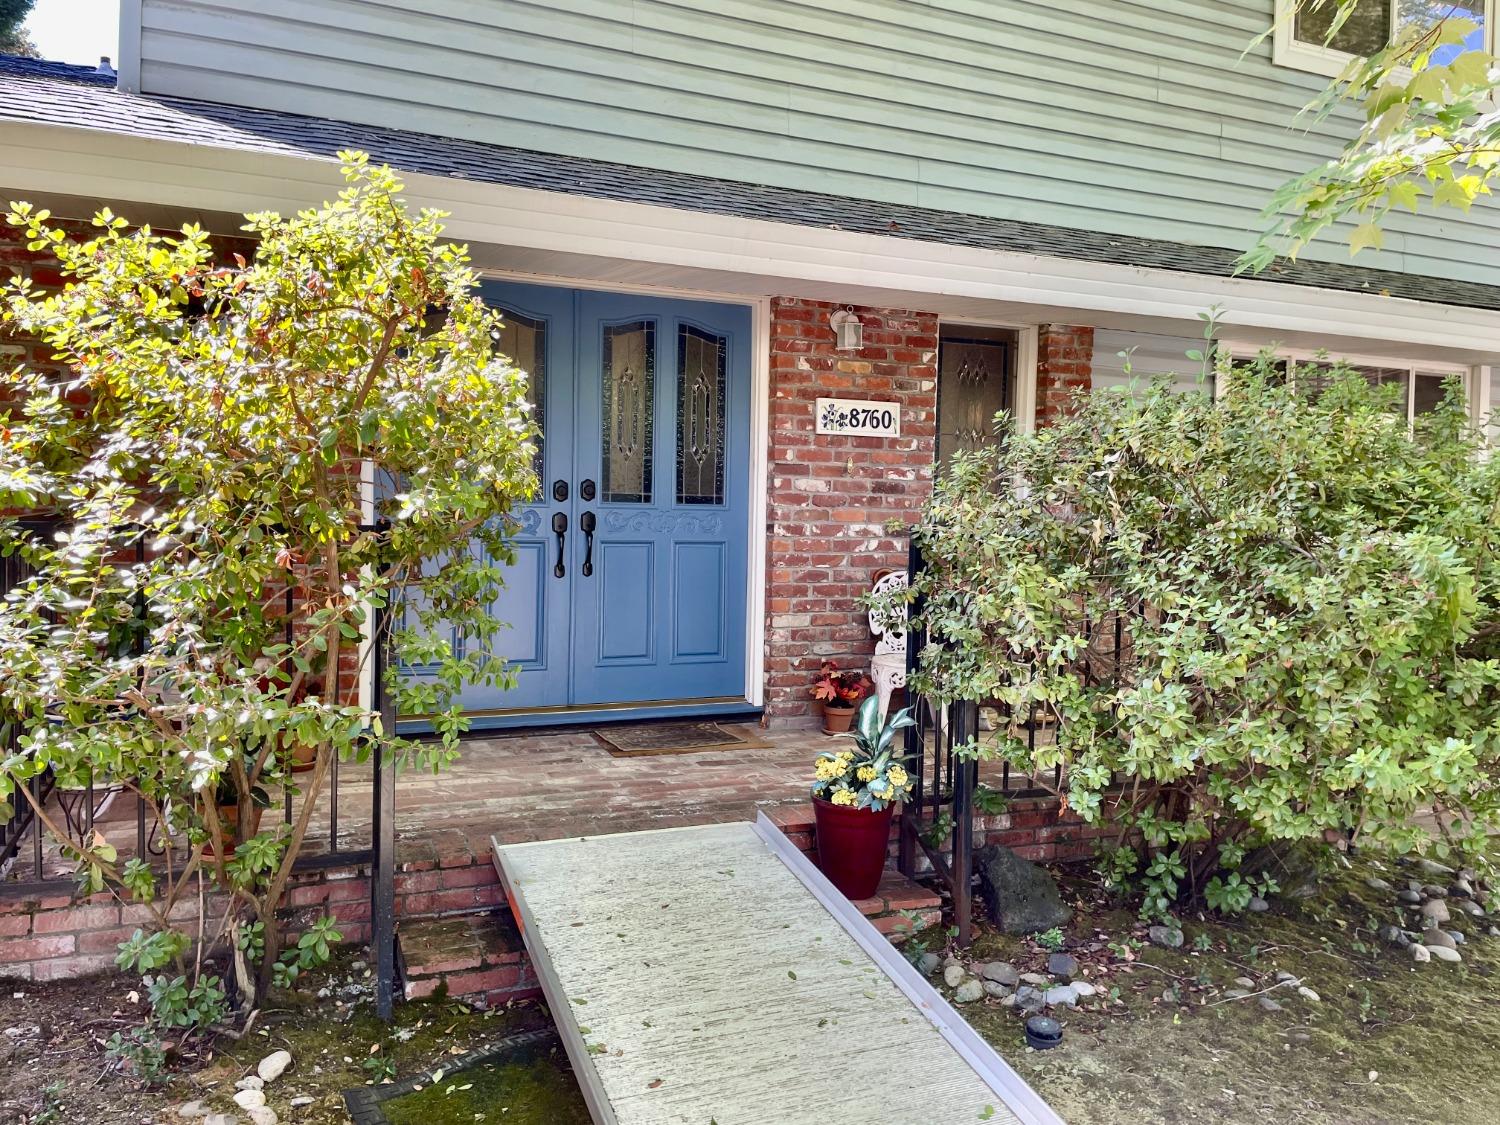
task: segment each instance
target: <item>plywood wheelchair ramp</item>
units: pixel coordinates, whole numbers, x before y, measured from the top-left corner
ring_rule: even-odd
[[[1050,1125],[1060,1120],[763,815],[759,821],[495,846],[496,861],[583,1092],[597,1125],[656,1123],[806,1125],[942,1125],[982,1121]]]

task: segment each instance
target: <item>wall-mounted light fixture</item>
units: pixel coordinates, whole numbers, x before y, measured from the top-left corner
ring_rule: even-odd
[[[836,334],[836,351],[860,351],[863,346],[863,326],[857,315],[853,312],[852,308],[847,307],[830,313],[829,321]]]

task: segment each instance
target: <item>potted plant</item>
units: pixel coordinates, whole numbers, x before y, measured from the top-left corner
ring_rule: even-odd
[[[873,896],[883,872],[894,805],[909,798],[913,784],[904,766],[906,758],[896,738],[901,730],[914,725],[910,708],[902,708],[883,726],[877,697],[871,696],[861,705],[852,739],[853,749],[821,752],[815,761],[815,780],[812,786],[819,866],[835,886],[851,900]]]
[[[861,699],[865,698],[873,684],[865,672],[854,670],[841,670],[834,661],[824,661],[820,667],[819,676],[812,689],[813,697],[823,702],[824,730],[826,734],[842,734],[848,732]]]
[[[235,854],[239,832],[239,793],[234,777],[226,770],[220,774],[215,791],[214,799],[221,838],[216,841],[210,837],[202,849],[205,859],[214,858],[217,848],[222,847],[225,858]],[[258,782],[250,788],[249,822],[242,836],[247,839],[258,833],[263,812],[271,805],[270,793]]]

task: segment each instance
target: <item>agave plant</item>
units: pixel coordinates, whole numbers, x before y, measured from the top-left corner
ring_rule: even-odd
[[[854,750],[824,751],[817,756],[812,794],[836,804],[880,811],[890,804],[908,799],[913,784],[904,764],[907,759],[896,741],[897,732],[914,725],[910,708],[903,708],[884,723],[878,699],[872,696],[861,704],[853,729],[847,736],[854,741]]]

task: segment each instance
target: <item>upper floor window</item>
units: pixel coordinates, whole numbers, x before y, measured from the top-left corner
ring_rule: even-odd
[[[1276,0],[1276,23],[1273,55],[1275,63],[1333,77],[1339,75],[1352,59],[1379,51],[1407,28],[1428,26],[1441,19],[1467,19],[1479,25],[1461,45],[1449,45],[1436,50],[1432,56],[1434,65],[1447,64],[1466,48],[1493,51],[1493,21],[1495,0],[1359,0],[1348,18],[1335,29],[1340,9],[1339,0],[1325,0],[1319,5],[1310,0]]]

